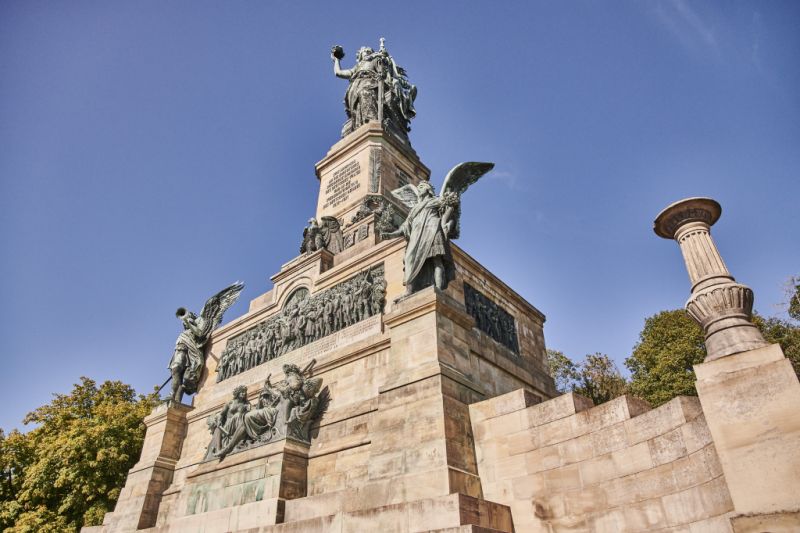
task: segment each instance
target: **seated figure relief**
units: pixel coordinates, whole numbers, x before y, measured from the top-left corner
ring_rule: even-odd
[[[235,387],[233,397],[219,413],[210,417],[207,422],[212,437],[207,450],[206,461],[217,457],[221,460],[229,454],[243,451],[259,445],[286,438],[310,443],[312,425],[322,417],[330,401],[329,387],[322,388],[322,378],[311,377],[316,360],[312,360],[303,370],[293,364],[283,364],[284,380],[276,384],[271,384],[271,375],[266,378],[258,399],[253,406],[247,400],[247,390],[245,386]]]

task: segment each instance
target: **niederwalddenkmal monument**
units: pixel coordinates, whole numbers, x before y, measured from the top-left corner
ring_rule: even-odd
[[[251,301],[248,312],[220,327],[224,312],[238,299],[245,285],[236,282],[208,299],[199,314],[178,308],[177,342],[168,361],[170,398],[145,418],[147,430],[140,460],[130,471],[114,511],[85,532],[427,532],[452,533],[628,531],[701,532],[798,531],[800,525],[800,384],[778,345],[767,345],[751,322],[753,292],[731,276],[709,233],[722,208],[710,198],[693,198],[668,206],[654,222],[657,235],[678,241],[693,285],[687,309],[705,330],[709,357],[695,368],[699,397],[679,397],[652,411],[643,401],[625,395],[597,407],[576,394],[558,395],[547,367],[542,313],[455,244],[462,216],[477,216],[461,199],[494,165],[469,161],[434,179],[412,147],[409,135],[417,89],[380,40],[378,49],[360,48],[352,68],[343,68],[344,49],[331,48],[334,75],[347,81],[341,138],[315,166],[320,188],[315,212],[309,201],[308,224],[296,229],[300,252],[272,276],[273,287]]]

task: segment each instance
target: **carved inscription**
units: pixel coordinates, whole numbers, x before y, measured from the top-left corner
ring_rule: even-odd
[[[348,199],[351,193],[360,187],[360,182],[356,178],[361,172],[360,164],[357,160],[353,160],[334,172],[325,189],[326,200],[323,205],[323,209],[330,207],[336,207]]]
[[[473,316],[479,329],[517,354],[519,354],[519,347],[514,317],[497,304],[489,299],[483,294],[468,284],[464,283],[465,302],[467,313]]]

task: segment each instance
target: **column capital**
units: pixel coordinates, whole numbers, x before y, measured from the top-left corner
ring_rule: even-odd
[[[711,227],[721,216],[721,207],[719,203],[711,198],[701,197],[694,197],[681,200],[670,205],[659,213],[654,222],[654,231],[658,236],[668,239],[675,239],[679,229],[689,223],[698,222]]]
[[[697,197],[681,200],[670,205],[659,213],[654,222],[654,231],[660,237],[678,241],[692,285],[691,295],[685,306],[689,314],[704,329],[707,354],[706,361],[765,346],[766,342],[752,320],[753,291],[749,288],[736,282],[728,270],[710,234],[710,228],[721,216],[721,205],[713,199]]]

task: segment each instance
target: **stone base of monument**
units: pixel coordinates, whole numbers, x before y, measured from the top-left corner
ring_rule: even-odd
[[[284,439],[228,456],[223,460],[210,460],[201,464],[187,476],[181,491],[168,491],[163,494],[161,523],[152,531],[237,531],[282,522],[284,518],[284,507],[287,500],[305,496],[307,488],[308,444],[288,439]]]
[[[162,494],[172,481],[174,470],[181,453],[187,427],[187,415],[194,407],[170,401],[156,407],[151,414],[143,420],[147,428],[141,456],[139,461],[129,472],[125,485],[122,489],[114,512],[105,514],[104,525],[110,530],[131,530],[149,527],[155,525]]]
[[[766,531],[797,531],[800,527],[800,401],[800,383],[789,360],[785,358],[779,345],[774,345],[739,353],[695,366],[698,393],[737,515],[732,521],[735,532]]]

